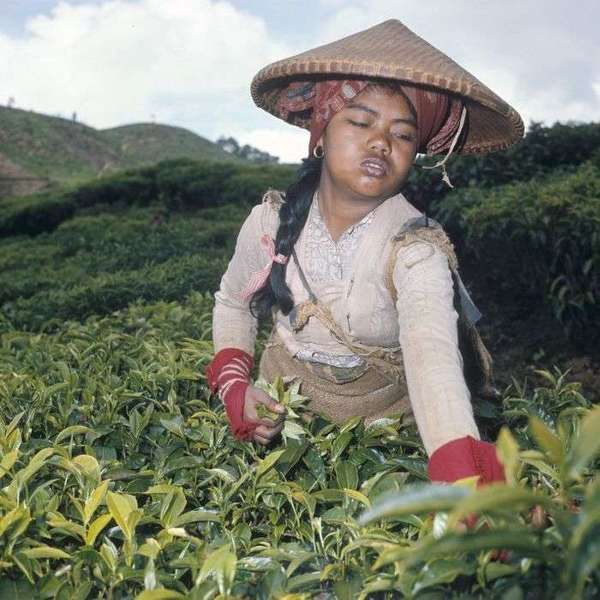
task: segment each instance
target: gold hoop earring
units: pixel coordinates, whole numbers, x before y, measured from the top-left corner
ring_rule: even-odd
[[[316,158],[323,158],[324,154],[324,151],[322,145],[318,145],[320,146],[316,146],[313,150],[313,156]]]

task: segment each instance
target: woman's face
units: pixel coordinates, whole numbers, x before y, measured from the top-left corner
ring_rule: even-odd
[[[378,200],[382,201],[397,193],[407,177],[416,155],[417,143],[417,127],[415,119],[404,96],[385,89],[368,86],[331,119],[321,139],[324,153],[323,175],[329,179],[328,183],[337,192],[350,198]]]

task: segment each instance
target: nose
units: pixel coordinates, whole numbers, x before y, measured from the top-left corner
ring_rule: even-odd
[[[389,155],[391,151],[391,144],[388,136],[382,129],[374,130],[373,134],[368,142],[369,149],[374,151],[383,155]]]

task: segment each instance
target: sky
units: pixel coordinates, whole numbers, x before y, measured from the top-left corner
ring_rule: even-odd
[[[459,63],[514,107],[521,115],[527,127],[532,119],[550,125],[558,121],[600,122],[600,44],[599,40],[600,2],[591,0],[263,0],[0,0],[0,104],[5,105],[12,96],[16,107],[69,118],[76,111],[79,120],[98,129],[138,122],[156,122],[185,127],[213,141],[222,136],[230,136],[280,157],[281,162],[297,162],[307,153],[308,133],[271,116],[254,105],[249,90],[252,77],[267,64],[395,18]]]

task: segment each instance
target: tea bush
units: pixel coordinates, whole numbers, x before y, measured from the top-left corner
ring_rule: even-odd
[[[509,296],[533,299],[532,306],[549,305],[569,336],[589,348],[597,347],[600,338],[600,166],[585,162],[573,174],[555,176],[542,180],[511,184],[485,191],[476,189],[456,190],[437,207],[437,214],[451,236],[461,256],[468,260],[487,289],[495,289]]]
[[[159,226],[152,222],[160,205],[112,213],[78,216],[62,224],[54,232],[41,234],[32,239],[22,236],[0,240],[0,307],[13,328],[39,330],[48,321],[59,323],[66,318],[83,318],[91,314],[103,314],[124,306],[139,297],[149,301],[164,299],[182,299],[189,291],[216,291],[235,243],[235,238],[245,211],[238,207],[223,207],[189,216],[176,214],[165,218]]]
[[[0,203],[0,237],[23,234],[33,235],[54,230],[59,224],[95,206],[101,210],[120,209],[136,206],[146,206],[159,202],[172,211],[188,211],[233,204],[247,209],[257,203],[268,187],[285,188],[292,181],[295,171],[294,166],[276,165],[247,165],[230,162],[206,162],[181,159],[159,163],[151,167],[127,171],[98,179],[71,189],[7,199]]]
[[[535,122],[531,122],[524,139],[504,151],[481,155],[453,155],[447,166],[450,179],[457,189],[470,188],[490,188],[514,182],[541,179],[558,172],[566,174],[573,171],[581,164],[586,161],[600,158],[600,124],[596,123],[577,124],[571,123],[566,124],[556,123],[549,127]],[[435,212],[435,205],[452,192],[441,179],[440,169],[424,170],[418,167],[424,164],[435,164],[432,157],[417,160],[417,168],[412,170],[405,189],[406,195],[422,210],[429,206]]]
[[[211,295],[192,293],[181,303],[134,304],[111,315],[66,322],[52,334],[9,331],[0,335],[0,597],[32,598],[262,598],[452,598],[476,597],[495,598],[595,598],[600,592],[596,546],[600,522],[600,498],[597,471],[600,442],[600,415],[562,374],[543,372],[548,383],[531,391],[517,382],[504,392],[501,410],[512,432],[503,428],[497,445],[507,466],[508,484],[475,493],[468,484],[445,486],[426,484],[426,458],[415,429],[399,416],[385,419],[367,428],[356,418],[338,426],[318,417],[307,423],[295,418],[294,436],[267,449],[232,439],[219,400],[209,395],[201,373],[211,356]],[[467,533],[455,528],[455,522],[475,512],[479,523]],[[491,560],[495,549],[510,550],[505,562]]]

